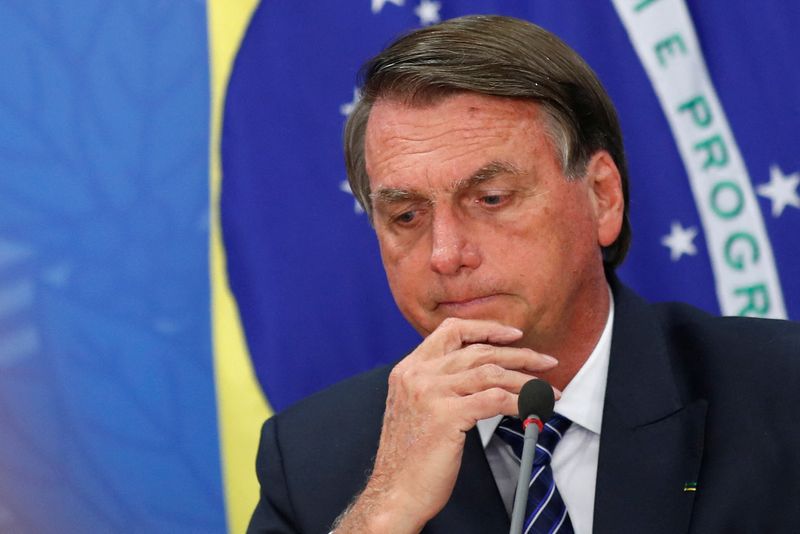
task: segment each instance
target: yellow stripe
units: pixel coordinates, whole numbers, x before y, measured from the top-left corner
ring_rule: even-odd
[[[247,350],[235,301],[229,289],[219,220],[219,199],[221,176],[219,149],[224,94],[233,61],[245,29],[259,0],[208,0],[209,49],[211,69],[210,205],[211,209],[210,253],[213,342],[222,469],[228,529],[232,533],[244,532],[258,497],[258,484],[255,475],[254,463],[258,442],[260,425],[271,412],[255,376]]]

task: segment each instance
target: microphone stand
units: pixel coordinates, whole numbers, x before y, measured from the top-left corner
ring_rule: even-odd
[[[524,420],[524,434],[523,449],[520,460],[520,469],[514,502],[512,510],[511,525],[509,534],[521,534],[525,517],[530,480],[536,444],[540,430],[541,421],[537,416],[532,415]]]

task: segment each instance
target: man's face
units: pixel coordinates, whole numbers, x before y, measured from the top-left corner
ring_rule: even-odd
[[[373,199],[374,221],[387,278],[401,312],[422,335],[428,335],[447,317],[495,320],[521,329],[526,334],[520,344],[553,353],[562,337],[581,330],[581,323],[607,310],[596,310],[599,292],[606,292],[600,248],[615,240],[621,220],[619,176],[611,159],[604,151],[591,160],[586,178],[571,180],[565,178],[545,128],[545,116],[535,103],[466,93],[451,96],[431,106],[413,108],[393,100],[380,100],[374,105],[368,122],[365,145],[367,167]],[[609,190],[620,199],[609,198]],[[604,180],[589,178],[596,174]]]

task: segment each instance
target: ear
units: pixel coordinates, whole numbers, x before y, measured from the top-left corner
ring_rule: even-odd
[[[624,210],[624,199],[621,182],[621,178],[618,168],[609,153],[605,151],[599,151],[593,155],[588,164],[585,177],[594,211],[598,235],[598,245],[603,246],[611,245],[617,238],[621,229]]]

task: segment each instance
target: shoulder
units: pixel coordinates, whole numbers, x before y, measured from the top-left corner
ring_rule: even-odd
[[[314,394],[300,401],[274,416],[268,422],[276,426],[280,433],[280,440],[289,442],[306,439],[311,429],[329,436],[341,436],[348,441],[366,431],[372,432],[381,425],[388,385],[388,376],[392,366],[383,366],[347,379]]]
[[[684,303],[649,303],[612,277],[610,281],[615,300],[615,322],[612,340],[612,351],[616,349],[616,365],[613,356],[611,364],[626,381],[637,380],[643,372],[652,367],[655,371],[644,373],[656,382],[652,374],[671,374],[678,389],[677,393],[682,399],[705,398],[723,398],[727,401],[740,394],[748,395],[755,390],[775,392],[762,398],[796,398],[794,383],[800,379],[800,323],[790,321],[737,317],[717,317]]]
[[[797,398],[796,384],[800,377],[800,323],[791,321],[742,317],[717,317],[685,304],[654,304],[653,309],[660,320],[675,375],[689,379],[689,385],[697,395],[720,395],[733,402],[738,397],[758,396],[766,403]]]
[[[364,470],[368,468],[378,445],[385,406],[388,376],[392,366],[384,366],[349,378],[302,400],[267,420],[263,425],[259,458],[280,458],[285,472],[294,474],[296,479],[317,479],[321,485],[324,478],[326,483],[336,485],[338,477],[348,470],[359,474],[356,480],[361,481]],[[320,465],[325,465],[326,469],[315,469]]]
[[[615,321],[612,345],[624,353],[632,351],[635,359],[645,357],[651,360],[663,361],[658,354],[664,354],[678,379],[685,377],[718,381],[733,373],[748,373],[755,380],[781,379],[779,375],[797,373],[800,369],[800,323],[791,321],[736,317],[717,317],[687,304],[679,303],[665,303],[651,304],[622,284],[614,276],[609,280],[615,298]],[[635,377],[625,374],[626,378],[632,379]],[[636,365],[628,365],[635,371]]]
[[[362,488],[378,445],[386,396],[388,375],[392,367],[381,367],[346,380],[301,401],[268,419],[263,426],[256,468],[261,485],[261,500],[253,519],[259,524],[269,525],[281,518],[292,523],[299,532],[326,532],[334,520]]]
[[[307,397],[284,410],[281,415],[287,417],[295,417],[306,416],[310,413],[325,413],[334,412],[340,417],[353,413],[357,413],[359,417],[368,406],[373,406],[377,403],[381,414],[383,411],[385,399],[388,388],[388,377],[393,365],[383,366],[355,375]]]
[[[687,304],[673,303],[653,304],[653,309],[659,318],[667,337],[671,343],[688,348],[705,349],[702,353],[734,355],[742,354],[751,357],[763,354],[798,356],[797,352],[800,347],[800,323],[786,320],[766,319],[746,317],[720,317],[709,314]],[[800,364],[800,358],[791,356],[789,364]]]

